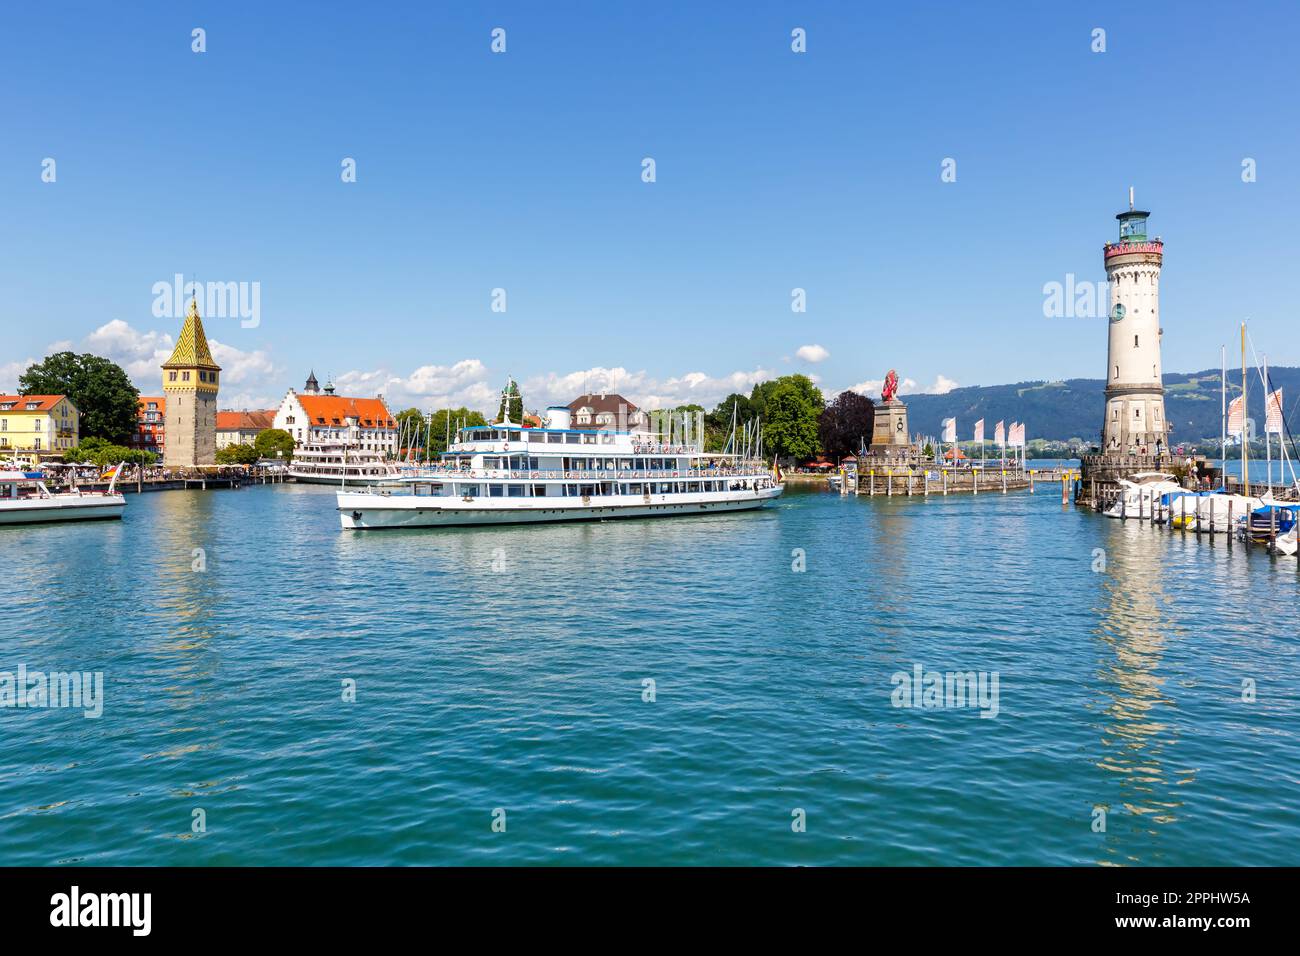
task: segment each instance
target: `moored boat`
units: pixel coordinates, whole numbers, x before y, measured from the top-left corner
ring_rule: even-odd
[[[112,472],[112,480],[107,491],[79,491],[53,492],[46,485],[40,472],[0,471],[0,525],[6,525],[121,518],[125,505],[125,497],[113,491],[120,466]]]
[[[340,485],[375,485],[400,486],[404,475],[402,468],[379,451],[354,448],[344,444],[309,444],[296,448],[286,473],[297,482]]]

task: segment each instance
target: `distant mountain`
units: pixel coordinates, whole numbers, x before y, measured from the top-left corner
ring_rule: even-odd
[[[975,421],[985,418],[987,438],[992,439],[994,426],[998,420],[1026,422],[1026,437],[1060,440],[1080,438],[1089,443],[1098,443],[1104,408],[1104,381],[1099,379],[1073,379],[1053,382],[1033,381],[1011,385],[962,387],[941,395],[915,394],[901,396],[908,406],[910,431],[935,436],[941,435],[943,418],[956,417],[960,441],[970,440]],[[1215,369],[1189,374],[1168,373],[1164,375],[1166,410],[1174,443],[1219,439],[1221,414],[1220,370]],[[1280,367],[1269,369],[1273,388],[1282,387],[1285,418],[1293,433],[1300,429],[1300,367]],[[1249,369],[1248,412],[1257,422],[1262,436],[1263,389],[1256,371]],[[1240,370],[1228,370],[1229,400],[1240,394]]]

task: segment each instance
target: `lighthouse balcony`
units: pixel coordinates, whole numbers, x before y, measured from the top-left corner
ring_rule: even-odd
[[[1123,241],[1104,244],[1104,260],[1109,260],[1116,257],[1130,255],[1151,255],[1162,256],[1163,250],[1163,243],[1159,238],[1152,240],[1130,241]]]

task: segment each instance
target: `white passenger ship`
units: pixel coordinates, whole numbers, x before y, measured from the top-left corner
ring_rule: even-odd
[[[526,428],[510,422],[461,429],[439,465],[402,480],[403,492],[383,490],[339,490],[336,500],[342,527],[354,530],[542,522],[704,514],[759,509],[779,497],[784,488],[762,462],[730,454],[706,453],[696,446],[667,443],[649,432],[571,429],[568,408],[549,408],[545,428]]]
[[[297,448],[287,470],[287,474],[298,482],[341,485],[400,485],[404,474],[396,462],[386,459],[383,452],[353,448],[343,444],[305,444]]]

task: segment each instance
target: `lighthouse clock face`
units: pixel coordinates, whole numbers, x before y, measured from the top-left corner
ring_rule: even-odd
[[[1121,321],[1125,317],[1126,311],[1125,306],[1121,303],[1117,303],[1112,309],[1110,318],[1112,322],[1117,323]]]

